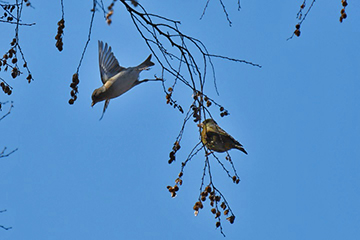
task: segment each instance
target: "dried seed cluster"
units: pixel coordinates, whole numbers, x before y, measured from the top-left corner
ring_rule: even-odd
[[[1,71],[1,66],[4,66],[4,71],[7,71],[9,67],[12,68],[11,73],[12,78],[16,79],[15,78],[20,75],[20,71],[18,69],[16,64],[18,61],[15,55],[16,55],[16,52],[14,47],[13,47],[5,54],[4,55],[2,59],[2,64],[0,61],[0,69]],[[11,64],[9,64],[9,62],[11,59]],[[13,41],[11,44],[13,44],[15,37]],[[12,63],[13,65],[13,66],[11,65]]]
[[[296,24],[295,28],[296,28],[294,32],[294,34],[298,37],[299,37],[301,33],[300,30],[300,24],[298,24],[300,23]]]
[[[212,100],[207,97],[207,96],[202,94],[201,92],[196,92],[198,93],[194,94],[193,99],[200,102],[204,101],[206,105],[206,107],[208,107],[212,106],[213,102],[217,107],[218,105],[220,112],[220,116],[223,117],[229,115],[229,113],[228,111],[224,109],[224,107],[216,103]],[[197,122],[201,120],[200,113],[201,108],[196,106],[194,103],[191,107],[192,107],[193,112],[194,122]]]
[[[3,16],[0,17],[1,20],[5,19],[7,19],[3,21],[11,22],[15,19],[14,18],[11,13],[12,13],[15,8],[15,4],[11,5],[10,3],[9,5],[5,5],[1,7],[5,10],[4,11]]]
[[[12,22],[14,19],[14,15],[13,17],[12,13],[16,7],[16,6],[20,6],[20,3],[19,5],[15,4],[1,4],[2,9],[4,10],[3,14],[0,18],[2,20],[8,22]],[[31,4],[29,0],[24,0],[25,4],[27,7],[31,6]],[[7,20],[4,20],[5,19]]]
[[[235,216],[233,215],[229,216],[231,217],[225,218],[232,224],[233,224],[235,219]]]
[[[232,179],[234,183],[239,184],[240,180],[235,171],[235,175],[231,177],[231,180]],[[231,163],[232,165],[233,163],[230,155],[228,155],[224,158]],[[230,177],[230,175],[228,176]]]
[[[2,89],[5,94],[11,95],[12,91],[10,86],[7,84],[3,82],[0,83]]]
[[[305,7],[305,3],[303,3],[300,7],[300,9],[298,13],[297,17],[299,20],[302,19],[302,11]]]
[[[205,103],[206,101],[206,106],[209,107],[210,107],[212,103],[211,102],[207,96],[205,96],[204,99]]]
[[[237,184],[241,181],[240,180],[237,176],[234,175],[232,178],[233,182]]]
[[[113,14],[114,10],[113,12],[114,3],[115,5],[115,0],[113,0],[113,1],[108,7],[109,12],[107,13],[106,17],[106,21],[109,26],[112,22],[111,18]]]
[[[200,109],[201,111],[200,107],[196,106],[197,105],[193,105],[191,106],[193,113],[192,115],[194,119],[193,120],[194,122],[198,122],[201,121],[201,117],[200,112],[201,114]]]
[[[61,52],[63,49],[63,40],[62,42],[63,31],[65,27],[64,22],[65,22],[63,18],[56,24],[58,25],[57,34],[55,37],[56,41],[56,48]]]
[[[0,70],[7,71],[11,68],[11,72],[10,74],[13,79],[17,78],[22,73],[19,69],[18,63],[17,52],[17,48],[18,44],[16,38],[13,38],[10,44],[11,48],[6,52],[0,60]],[[30,73],[29,74],[26,79],[27,79],[29,83],[32,79],[32,77]],[[27,67],[26,61],[23,65],[24,68],[28,68]],[[9,86],[10,85],[3,83],[7,86]]]
[[[225,108],[221,106],[220,109],[220,115],[221,117],[228,116],[229,115],[228,111],[224,109]]]
[[[31,6],[31,4],[29,0],[24,0],[24,2],[25,2],[27,7]]]
[[[172,150],[169,154],[170,160],[169,158],[168,162],[170,165],[174,160],[175,162],[176,157],[175,156],[176,153],[181,147],[178,141],[176,141],[173,146]]]
[[[17,56],[17,51],[19,48],[17,34],[18,32],[17,27],[15,30],[16,36],[10,43],[11,46],[9,50],[4,53],[1,58],[0,54],[0,71],[2,70],[5,72],[9,71],[11,77],[14,79],[21,75],[22,73],[19,66],[19,60]],[[19,25],[19,11],[20,4],[0,4],[3,11],[0,16],[0,21],[14,24]],[[12,95],[12,88],[6,81],[1,78],[0,85],[3,92],[8,95]],[[32,77],[28,68],[27,69],[27,64],[21,51],[20,52],[24,63],[22,67],[26,68],[29,74],[27,77],[29,83],[32,79]],[[30,6],[30,3],[26,0],[26,6]]]
[[[136,0],[131,0],[131,4],[135,7],[139,6],[138,5],[138,1]]]
[[[168,93],[166,94],[166,98],[167,102],[165,103],[172,105],[171,101],[171,97],[173,92],[173,88],[171,87],[168,88]]]
[[[177,102],[172,99],[173,88],[171,87],[168,88],[168,93],[166,93],[166,103],[175,108],[179,108],[178,109],[181,113],[185,113],[184,112],[181,106],[176,103]]]
[[[301,33],[300,30],[301,22],[297,24],[296,23],[295,27],[294,36],[295,34],[298,38],[299,37]],[[297,17],[299,20],[303,20],[302,17],[302,11],[305,7],[305,3],[303,3],[300,7],[300,9],[297,15]]]
[[[12,78],[16,78],[19,74],[20,76],[20,71],[18,70],[17,65],[18,60],[16,56],[16,50],[15,46],[16,42],[16,38],[14,38],[10,44],[12,47],[5,53],[0,61],[0,72],[2,68],[2,66],[4,71],[8,71],[9,67],[12,69],[11,74]]]
[[[70,86],[72,89],[70,93],[71,97],[70,101],[69,99],[69,104],[72,105],[76,101],[78,92],[78,88],[79,80],[78,75],[79,74],[75,73],[72,78],[72,84],[71,82]]]
[[[340,12],[341,14],[340,19],[339,19],[342,24],[343,20],[347,18],[347,15],[345,11],[346,6],[348,5],[347,0],[342,0],[341,2],[343,7]]]
[[[172,198],[176,197],[176,193],[179,189],[179,186],[181,186],[183,181],[182,181],[181,177],[183,176],[183,172],[180,172],[178,176],[180,176],[175,180],[175,184],[172,188],[172,186],[167,186],[167,188],[170,193]]]
[[[197,91],[193,96],[194,102],[191,106],[193,119],[194,122],[200,122],[201,120],[201,109],[200,105],[202,104],[203,100],[203,94],[201,92]],[[196,105],[196,102],[200,103],[199,104],[199,106]],[[205,95],[205,98],[209,101],[207,97]]]
[[[230,211],[227,205],[224,201],[222,203],[221,200],[221,196],[216,194],[215,190],[212,190],[212,187],[209,185],[205,187],[204,191],[201,192],[199,201],[196,202],[193,207],[194,213],[196,217],[201,209],[203,209],[203,202],[205,202],[208,198],[210,202],[211,210],[210,208],[211,213],[215,215],[215,219],[219,219],[216,223],[216,227],[220,227],[221,223],[220,222],[221,211],[223,211],[223,215],[227,216],[228,215]],[[234,221],[235,217],[236,216],[232,215],[231,216],[226,219],[232,224]],[[219,207],[220,204],[220,209]]]

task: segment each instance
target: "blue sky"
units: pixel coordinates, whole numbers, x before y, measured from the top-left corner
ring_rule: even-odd
[[[0,225],[14,227],[8,231],[0,230],[1,239],[185,239],[223,239],[215,224],[208,202],[198,216],[194,216],[192,208],[198,197],[204,158],[200,153],[184,171],[183,184],[176,198],[172,199],[165,186],[173,184],[180,170],[180,163],[199,140],[196,124],[189,124],[176,162],[170,165],[166,162],[183,120],[182,114],[168,106],[160,82],[151,82],[140,85],[111,102],[103,119],[99,121],[103,104],[98,104],[91,108],[91,92],[101,86],[98,64],[97,39],[109,43],[121,65],[126,67],[138,64],[148,56],[149,51],[120,4],[116,3],[112,26],[107,26],[101,14],[95,16],[93,34],[81,68],[78,99],[72,107],[68,103],[71,78],[76,69],[87,35],[91,4],[65,2],[65,23],[64,50],[60,54],[55,47],[56,24],[61,18],[60,3],[32,2],[36,9],[25,9],[23,17],[26,22],[36,22],[36,26],[20,28],[21,45],[35,80],[29,85],[24,78],[9,81],[14,88],[12,96],[1,94],[0,101],[13,100],[15,106],[9,116],[0,122],[0,148],[20,149],[8,158],[0,158],[0,209],[7,209],[0,217]],[[286,41],[297,23],[295,17],[301,3],[277,1],[241,1],[242,9],[238,13],[236,2],[226,4],[233,25],[229,27],[218,1],[211,1],[203,19],[199,20],[205,4],[186,1],[173,3],[168,1],[140,1],[148,11],[181,21],[182,31],[203,41],[209,52],[246,60],[261,64],[261,69],[244,64],[214,59],[219,96],[209,80],[206,89],[207,93],[229,110],[230,116],[221,119],[215,106],[210,108],[217,122],[243,144],[249,155],[232,149],[231,154],[241,180],[236,186],[213,161],[212,167],[215,184],[226,197],[236,216],[234,225],[222,222],[227,239],[353,239],[360,234],[360,179],[359,175],[360,167],[360,67],[360,32],[358,25],[360,18],[356,11],[360,6],[356,1],[350,2],[346,10],[348,17],[343,23],[339,23],[341,3],[317,1],[301,28],[301,37]],[[173,96],[184,107],[190,103],[192,91],[180,86]],[[2,25],[1,52],[5,52],[13,36],[13,26]],[[162,71],[157,62],[155,66],[141,74],[142,78],[150,78]],[[9,79],[8,75],[1,72],[0,77]]]

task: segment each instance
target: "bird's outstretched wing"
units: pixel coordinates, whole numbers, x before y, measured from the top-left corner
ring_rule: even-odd
[[[125,69],[125,68],[120,66],[117,60],[111,50],[111,47],[106,43],[105,42],[105,47],[103,41],[98,41],[99,51],[99,63],[101,79],[104,84],[106,83],[108,79],[109,79],[118,73]]]

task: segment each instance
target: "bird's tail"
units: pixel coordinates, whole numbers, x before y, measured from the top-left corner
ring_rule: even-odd
[[[154,65],[156,65],[152,62],[151,61],[152,54],[150,54],[146,60],[144,62],[137,66],[138,69],[141,70],[145,70]]]
[[[246,154],[248,154],[245,149],[244,149],[242,145],[240,145],[236,144],[235,147],[237,149],[238,149]]]

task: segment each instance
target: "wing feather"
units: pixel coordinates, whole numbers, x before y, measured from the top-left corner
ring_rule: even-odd
[[[104,84],[106,83],[108,79],[109,79],[118,73],[125,69],[125,68],[120,66],[112,51],[111,52],[111,47],[106,43],[105,42],[105,47],[103,41],[98,41],[99,51],[99,64],[101,79]]]

